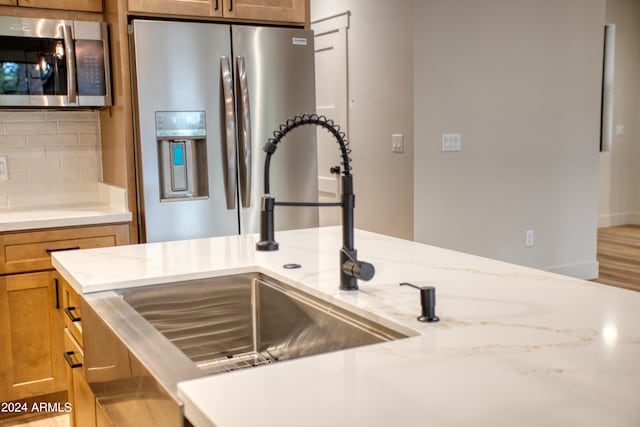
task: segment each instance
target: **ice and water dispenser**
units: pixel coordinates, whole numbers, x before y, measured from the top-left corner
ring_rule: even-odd
[[[181,200],[192,200],[208,198],[209,194],[208,183],[206,136],[206,123],[204,111],[163,111],[155,113],[157,146],[158,152],[159,168],[160,198],[162,202]]]

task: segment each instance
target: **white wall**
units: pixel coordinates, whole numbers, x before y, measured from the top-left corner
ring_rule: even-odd
[[[353,0],[311,0],[311,21],[348,11],[352,12],[348,31],[349,69],[349,137],[353,153],[353,169],[356,199],[355,220],[358,228],[374,231],[409,239],[413,238],[413,154],[413,33],[412,24],[413,2],[409,0],[389,1]],[[391,135],[396,133],[404,134],[405,150],[403,154],[391,154]]]
[[[415,164],[415,240],[498,259],[586,278],[597,277],[596,247],[600,89],[605,0],[431,0],[415,2],[414,76]],[[441,133],[462,133],[462,152],[441,153]],[[528,228],[535,231],[535,245],[525,249],[525,232]]]
[[[15,208],[41,206],[53,206],[95,202],[99,200],[98,183],[101,178],[100,145],[98,112],[94,111],[50,111],[40,110],[34,111],[14,110],[12,111],[0,111],[0,155],[6,155],[8,159],[9,181],[0,181],[0,208]]]
[[[607,0],[606,23],[616,24],[613,125],[624,125],[624,136],[613,136],[612,151],[600,154],[599,207],[599,226],[619,225],[631,223],[640,224],[640,0]]]

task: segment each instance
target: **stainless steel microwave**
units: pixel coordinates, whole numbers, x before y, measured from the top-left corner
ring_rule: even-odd
[[[107,24],[98,22],[24,18],[0,16],[0,108],[9,107],[69,107],[92,108],[111,105],[111,92]]]

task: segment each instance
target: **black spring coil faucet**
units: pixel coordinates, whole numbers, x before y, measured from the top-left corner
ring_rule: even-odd
[[[340,290],[358,290],[357,280],[359,279],[367,281],[374,277],[375,269],[372,264],[357,260],[357,252],[354,246],[354,218],[355,196],[353,192],[353,177],[351,173],[351,160],[349,156],[351,150],[340,127],[326,117],[313,114],[296,115],[280,126],[278,130],[274,131],[274,137],[269,139],[263,148],[266,153],[264,173],[264,194],[262,198],[260,239],[255,248],[261,251],[277,251],[279,246],[274,237],[274,206],[340,206],[342,210],[342,228],[343,246],[340,252]],[[322,127],[329,131],[335,138],[339,145],[342,169],[342,191],[341,202],[333,203],[277,202],[270,195],[269,175],[271,158],[279,143],[287,133],[302,125],[314,125]]]

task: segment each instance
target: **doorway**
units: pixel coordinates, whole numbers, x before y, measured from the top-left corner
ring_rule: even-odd
[[[315,56],[316,94],[316,113],[335,121],[349,138],[348,95],[348,88],[347,31],[349,27],[349,11],[336,15],[314,21],[310,25],[314,32]],[[318,198],[320,202],[331,202],[340,201],[340,176],[335,167],[340,165],[336,141],[325,129],[317,128],[318,154]],[[340,224],[340,207],[325,208],[320,209],[319,226],[327,226]]]

